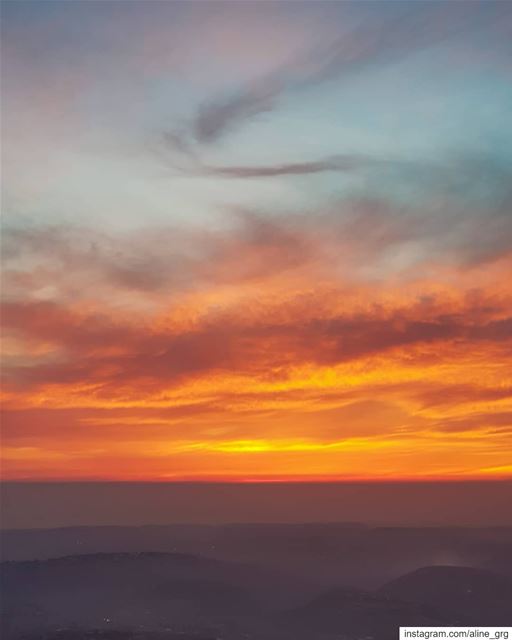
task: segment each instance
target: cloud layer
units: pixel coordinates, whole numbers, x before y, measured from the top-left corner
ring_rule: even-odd
[[[455,478],[508,476],[512,432],[512,221],[509,38],[512,13],[507,3],[422,3],[387,5],[380,3],[129,3],[74,3],[61,12],[51,3],[10,3],[4,22],[4,226],[2,235],[3,419],[2,473],[8,479],[234,479]]]
[[[372,460],[374,477],[410,476],[480,475],[480,454],[500,467],[512,435],[511,410],[512,307],[507,275],[512,265],[510,252],[467,256],[480,220],[464,242],[442,240],[442,226],[429,231],[445,248],[436,256],[415,252],[416,260],[393,260],[409,244],[428,239],[422,220],[389,212],[383,203],[346,203],[347,215],[300,216],[277,219],[238,211],[227,230],[213,232],[167,229],[114,238],[83,228],[37,228],[12,230],[5,235],[5,292],[2,315],[9,351],[4,366],[6,467],[14,477],[23,477],[34,463],[43,475],[51,472],[39,463],[45,459],[65,477],[77,463],[82,477],[103,477],[110,460],[128,460],[143,448],[141,471],[134,477],[168,477],[167,464],[184,477],[257,476],[263,464],[263,476],[281,476],[284,463],[293,475],[361,477],[361,461]],[[463,465],[448,454],[455,443],[464,453]],[[424,470],[412,472],[410,464],[422,458]]]

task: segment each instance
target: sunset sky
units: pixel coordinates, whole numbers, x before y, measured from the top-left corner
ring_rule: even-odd
[[[48,2],[5,2],[2,9],[3,365],[2,475],[8,480],[235,480],[452,479],[512,477],[512,4],[508,2]]]

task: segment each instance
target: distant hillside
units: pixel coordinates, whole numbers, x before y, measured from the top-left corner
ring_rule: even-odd
[[[73,556],[45,561],[7,562],[2,564],[2,624],[4,632],[12,636],[41,629],[55,629],[77,626],[81,628],[131,628],[185,630],[191,626],[200,630],[224,628],[228,620],[232,623],[242,619],[260,617],[267,608],[277,607],[282,593],[287,591],[277,576],[270,575],[254,567],[185,554],[145,553],[134,554],[119,553]]]
[[[332,523],[274,524],[184,525],[125,527],[78,527],[55,529],[0,531],[2,560],[40,560],[70,555],[120,552],[133,553],[149,551],[201,555],[233,562],[254,564],[300,578],[318,592],[344,584],[365,589],[376,588],[394,578],[423,566],[444,565],[473,566],[500,572],[512,577],[512,527],[374,527],[351,523]]]
[[[426,604],[459,617],[461,621],[484,625],[504,625],[512,623],[512,579],[490,571],[466,567],[446,566],[434,566],[421,568],[388,583],[379,590],[379,594],[405,602]]]
[[[317,632],[352,638],[361,638],[396,639],[398,626],[417,625],[425,626],[450,624],[450,618],[430,607],[420,604],[397,601],[373,593],[342,588],[330,590],[306,604],[287,612],[282,618],[285,623],[303,632],[308,631],[311,638]]]
[[[512,624],[512,579],[493,572],[465,567],[431,566],[408,573],[373,591],[344,587],[312,592],[295,577],[255,565],[224,561],[191,554],[145,552],[141,553],[105,553],[66,557],[42,561],[6,562],[1,565],[1,600],[2,638],[9,640],[358,640],[396,640],[399,626],[487,625],[497,626]],[[338,585],[347,581],[340,574]]]

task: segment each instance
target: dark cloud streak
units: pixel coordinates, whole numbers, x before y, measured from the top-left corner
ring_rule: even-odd
[[[286,163],[273,165],[259,166],[207,166],[203,165],[203,169],[206,174],[221,177],[242,179],[284,176],[301,176],[321,173],[326,172],[350,172],[370,165],[376,163],[369,158],[363,156],[359,157],[352,155],[336,155],[319,160],[306,162]]]
[[[196,141],[202,144],[208,144],[216,141],[229,131],[274,108],[279,97],[286,92],[305,89],[340,78],[371,64],[398,61],[415,52],[440,43],[451,37],[466,33],[474,27],[498,24],[506,8],[490,2],[483,12],[481,7],[456,4],[455,8],[445,3],[416,3],[405,11],[391,17],[366,22],[341,36],[330,44],[319,46],[305,56],[277,70],[253,85],[241,90],[237,94],[202,105],[192,125],[192,134]]]

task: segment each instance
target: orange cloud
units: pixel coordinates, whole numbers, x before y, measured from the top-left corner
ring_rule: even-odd
[[[10,239],[13,250],[6,273],[6,288],[12,292],[4,301],[2,318],[8,345],[4,365],[3,473],[6,478],[232,479],[423,478],[508,476],[512,426],[512,297],[505,278],[512,259],[499,250],[494,258],[474,257],[475,267],[456,260],[420,260],[413,271],[382,263],[386,278],[362,271],[371,245],[374,261],[402,235],[394,222],[371,227],[366,211],[351,230],[335,226],[316,231],[300,222],[283,228],[249,216],[232,236],[184,235],[180,255],[168,257],[166,233],[123,239],[113,254],[108,241],[57,229],[55,236],[27,231]],[[368,227],[369,242],[357,244],[356,235]],[[337,233],[339,257],[334,251],[333,238]]]

